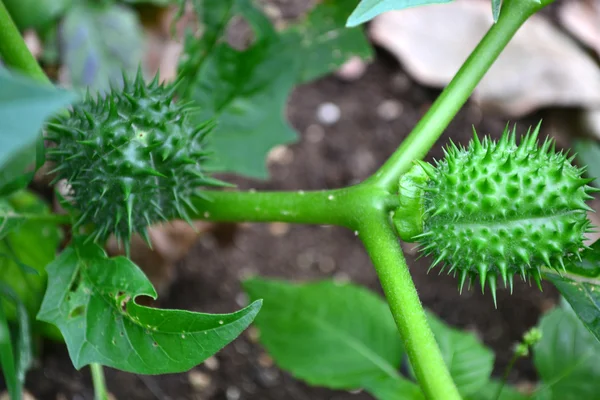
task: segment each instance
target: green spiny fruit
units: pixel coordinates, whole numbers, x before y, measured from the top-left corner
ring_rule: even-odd
[[[486,137],[481,142],[476,133],[468,148],[458,147],[452,143],[445,151],[445,158],[435,164],[417,163],[407,182],[400,181],[400,207],[394,218],[400,238],[409,241],[419,241],[421,252],[434,257],[431,268],[440,264],[459,277],[459,287],[461,292],[467,277],[471,283],[478,275],[482,290],[488,282],[496,303],[496,277],[501,277],[505,285],[509,284],[512,292],[514,274],[520,274],[524,279],[533,278],[541,289],[541,267],[545,266],[557,270],[564,270],[566,262],[574,257],[579,258],[583,246],[584,233],[590,230],[590,224],[585,211],[591,210],[585,202],[596,189],[587,185],[592,179],[582,178],[584,168],[577,168],[571,164],[574,157],[555,150],[553,141],[547,138],[540,146],[538,142],[539,126],[520,140],[520,145],[516,145],[515,130],[506,130],[497,143]],[[409,213],[421,215],[421,219],[411,227],[401,225],[397,221]],[[411,199],[402,202],[403,196]],[[427,182],[422,184],[425,174]]]
[[[132,233],[138,233],[148,240],[147,226],[157,222],[177,218],[190,219],[185,208],[193,209],[190,199],[201,186],[212,186],[221,184],[205,175],[202,167],[209,155],[203,142],[213,125],[210,121],[197,126],[192,125],[188,117],[191,107],[187,104],[173,102],[175,87],[166,87],[158,83],[158,76],[149,84],[144,83],[143,74],[139,71],[133,82],[124,76],[123,89],[113,89],[104,97],[87,95],[84,101],[74,106],[69,115],[60,116],[47,126],[47,139],[57,144],[47,151],[48,159],[56,163],[56,181],[65,179],[70,186],[74,207],[81,213],[74,227],[92,225],[91,239],[104,241],[113,233],[127,249]]]

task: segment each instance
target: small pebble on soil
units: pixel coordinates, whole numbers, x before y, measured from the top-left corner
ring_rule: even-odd
[[[341,114],[340,107],[333,103],[327,102],[318,106],[317,113],[317,120],[321,123],[325,125],[332,125],[336,123],[340,120]]]

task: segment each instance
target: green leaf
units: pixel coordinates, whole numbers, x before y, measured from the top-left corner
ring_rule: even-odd
[[[8,199],[4,198],[0,198],[0,239],[4,238],[12,231],[19,227],[27,220],[24,215],[16,212],[11,204]]]
[[[207,0],[196,4],[197,13],[204,26],[203,35],[200,40],[191,35],[186,39],[185,56],[179,68],[180,82],[179,92],[182,97],[194,101],[201,110],[197,117],[198,123],[212,117],[217,120],[217,128],[210,137],[216,160],[214,169],[262,179],[267,178],[266,156],[274,146],[294,142],[298,136],[285,119],[285,109],[288,97],[295,84],[317,78],[337,68],[351,56],[372,57],[371,49],[361,29],[343,29],[344,18],[357,0],[326,1],[312,10],[306,20],[278,34],[267,18],[247,0]],[[250,47],[242,51],[231,48],[222,38],[228,23],[235,16],[242,16],[254,30],[256,38]]]
[[[400,10],[408,8],[426,5],[448,3],[454,0],[362,0],[360,3],[352,13],[348,19],[347,24],[348,27],[354,27],[370,20],[382,13],[393,10]]]
[[[570,400],[595,399],[600,391],[600,364],[598,360],[600,353],[600,343],[584,326],[573,313],[568,310],[557,308],[550,312],[541,319],[540,326],[542,333],[542,338],[534,348],[534,363],[543,383],[540,392],[546,395],[548,399],[557,400]]]
[[[134,300],[139,296],[149,296],[155,299],[156,293],[150,282],[139,268],[125,257],[108,258],[103,249],[94,244],[82,244],[83,238],[77,238],[75,244],[66,248],[60,256],[46,268],[49,276],[49,285],[39,314],[38,319],[54,324],[61,330],[74,366],[78,369],[90,363],[97,363],[129,372],[144,374],[158,374],[182,372],[194,367],[236,338],[252,321],[261,307],[261,302],[257,301],[240,311],[230,314],[208,314],[177,310],[156,309],[138,305]]]
[[[33,360],[31,338],[30,321],[30,317],[25,306],[15,294],[13,301],[16,305],[17,310],[18,332],[15,342],[16,354],[16,369],[18,381],[21,386],[25,385],[26,372],[30,367]]]
[[[49,116],[76,99],[74,94],[32,80],[16,74],[10,74],[5,70],[0,70],[0,122],[0,190],[21,177],[26,167],[35,161],[35,147],[36,139],[40,134],[42,125]]]
[[[373,52],[362,28],[346,28],[345,24],[347,16],[357,4],[359,0],[325,0],[316,6],[303,21],[290,27],[287,32],[292,32],[298,34],[300,38],[297,48],[297,55],[301,60],[303,64],[299,79],[299,83],[307,82],[318,78],[338,69],[341,65],[353,56],[357,56],[363,59],[369,59],[373,58]]]
[[[582,164],[587,166],[586,174],[592,178],[596,178],[600,177],[600,145],[597,141],[589,140],[577,140],[575,143],[574,148],[577,153],[578,158]],[[595,186],[600,187],[600,183],[597,178],[593,183]]]
[[[257,178],[267,178],[266,157],[271,148],[277,145],[292,142],[297,138],[295,132],[285,120],[284,115],[287,98],[296,80],[300,62],[293,54],[295,50],[289,43],[267,41],[256,44],[248,50],[240,52],[223,43],[215,48],[200,70],[190,96],[200,108],[198,122],[217,116],[217,127],[210,136],[217,160],[215,167],[220,170]]]
[[[296,377],[311,384],[336,389],[355,389],[363,387],[379,394],[378,398],[394,399],[381,394],[388,392],[390,387],[404,387],[408,393],[416,393],[415,385],[402,379],[397,371],[404,352],[402,344],[388,306],[382,299],[365,289],[348,284],[340,284],[330,281],[298,285],[274,280],[252,279],[244,282],[244,288],[251,299],[263,298],[263,308],[255,322],[260,331],[260,340],[280,367],[290,372]]]
[[[38,135],[34,143],[23,148],[11,156],[10,160],[6,162],[0,170],[0,196],[7,196],[18,191],[26,188],[33,179],[35,174],[45,163],[45,145],[43,135]]]
[[[247,0],[208,0],[196,5],[197,14],[205,27],[201,41],[191,36],[186,39],[184,60],[179,67],[179,74],[183,79],[179,91],[182,97],[194,101],[200,110],[197,119],[198,123],[212,117],[217,120],[217,126],[210,137],[215,162],[212,168],[256,178],[266,178],[268,174],[266,167],[266,156],[273,146],[293,142],[297,135],[285,120],[285,107],[288,96],[298,78],[301,62],[297,55],[298,35],[278,36],[268,19]],[[236,15],[244,17],[254,30],[256,37],[255,43],[243,52],[233,49],[221,39],[228,22]]]
[[[567,275],[591,278],[596,278],[600,276],[600,239],[591,245],[588,249],[584,250],[581,256],[581,261],[573,261],[566,264]]]
[[[503,385],[499,398],[498,395],[498,391],[500,388],[501,382],[494,380],[490,380],[486,385],[481,388],[476,392],[467,397],[466,400],[526,400],[530,398],[520,393],[514,388],[507,384]]]
[[[48,206],[34,194],[24,191],[16,193],[8,198],[0,200],[0,210],[4,213],[0,218],[0,224],[4,225],[0,232],[0,281],[11,287],[18,297],[23,303],[30,315],[34,315],[38,312],[46,286],[46,276],[43,268],[54,259],[61,237],[60,231],[54,223],[30,219],[29,217],[40,215],[48,215],[50,211]],[[9,318],[13,320],[18,313],[13,304],[2,301]]]
[[[580,281],[564,276],[560,276],[556,274],[547,273],[546,278],[551,281],[567,301],[588,330],[600,341],[600,283],[593,282]]]
[[[6,383],[8,391],[12,400],[16,400],[21,399],[22,388],[18,380],[16,366],[10,329],[8,323],[8,321],[2,306],[0,304],[0,364]]]
[[[494,356],[492,351],[481,344],[473,334],[464,332],[450,327],[443,322],[431,313],[428,313],[428,321],[442,353],[443,358],[449,369],[452,377],[459,391],[462,396],[467,396],[476,392],[486,385],[489,380],[493,368]]]
[[[545,278],[552,282],[572,308],[576,314],[591,333],[600,341],[600,241],[597,241],[588,249],[583,252],[581,261],[570,262],[566,265],[568,273],[560,275],[548,272],[544,273]]]
[[[421,390],[418,385],[406,379],[398,377],[392,377],[388,375],[382,375],[381,378],[365,383],[365,389],[378,400],[426,400]]]
[[[36,142],[19,150],[13,154],[0,170],[0,196],[5,196],[15,192],[26,188],[33,179],[35,172],[39,167],[37,163],[34,169],[33,165],[36,160]],[[43,139],[39,138],[35,141],[43,143]]]
[[[68,8],[72,5],[73,0],[3,0],[3,2],[16,25],[22,30],[30,28],[38,30],[46,28],[57,19],[61,17]]]
[[[122,2],[132,4],[152,4],[158,6],[164,6],[181,3],[181,2],[185,0],[121,0]]]
[[[77,87],[87,87],[100,91],[106,91],[111,84],[122,85],[122,72],[133,75],[142,59],[143,44],[142,29],[135,12],[125,6],[116,4],[106,5],[83,1],[70,8],[62,24],[59,40],[64,51],[64,61],[68,69],[72,84]]]
[[[494,22],[497,22],[500,14],[502,3],[503,0],[492,0],[492,13]]]
[[[216,47],[220,44],[230,21],[234,16],[242,16],[253,28],[257,41],[275,38],[277,35],[269,20],[253,6],[250,0],[193,0],[194,8],[197,18],[202,24],[201,36],[198,40],[197,35],[188,32],[185,40],[184,55],[180,60],[178,67],[178,74],[179,78],[178,89],[180,95],[187,98],[193,85],[198,85],[198,75],[204,64],[211,56]]]
[[[13,303],[17,310],[17,315],[18,329],[16,337],[11,340],[11,350],[13,361],[13,367],[11,368],[14,372],[11,377],[12,382],[8,382],[7,374],[8,370],[5,370],[5,379],[12,398],[17,399],[21,399],[21,394],[23,386],[25,382],[26,373],[30,366],[32,361],[32,351],[29,315],[26,308],[17,295],[11,288],[4,284],[0,284],[0,294],[4,299]],[[5,319],[4,308],[0,306],[2,313],[2,319]]]

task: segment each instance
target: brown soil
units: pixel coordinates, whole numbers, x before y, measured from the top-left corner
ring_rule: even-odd
[[[381,52],[362,79],[351,83],[328,77],[297,89],[289,103],[289,119],[301,134],[300,141],[279,154],[271,164],[272,179],[268,182],[255,182],[236,179],[242,188],[271,189],[316,189],[341,187],[363,180],[379,166],[408,133],[439,93],[414,84],[395,61]],[[209,312],[232,312],[246,303],[239,283],[246,275],[257,275],[295,280],[312,280],[330,277],[345,279],[381,292],[374,270],[358,239],[352,233],[340,228],[273,224],[241,225],[228,246],[222,247],[213,235],[204,236],[178,268],[179,277],[168,295],[162,298],[159,306]],[[189,373],[152,377],[145,377],[106,369],[109,390],[119,399],[237,399],[360,400],[373,398],[365,393],[338,392],[309,387],[277,368],[254,338],[251,328],[213,359]],[[511,347],[527,329],[536,324],[541,312],[553,305],[557,297],[555,290],[546,284],[543,293],[519,281],[512,296],[503,289],[498,294],[498,310],[494,309],[491,297],[474,290],[459,295],[455,278],[426,272],[429,260],[416,260],[410,246],[406,246],[412,273],[423,303],[450,324],[474,332],[497,353],[495,375],[501,375],[511,355]],[[91,381],[87,368],[77,373],[72,367],[66,351],[62,345],[46,343],[37,367],[28,374],[27,387],[38,399],[93,399]],[[485,114],[474,104],[468,104],[462,110],[428,157],[442,158],[441,146],[450,138],[465,145],[470,138],[473,124],[480,132],[498,136],[507,121]],[[341,120],[332,126],[319,126],[316,117],[317,107],[324,102],[336,103],[341,109]],[[387,121],[378,116],[378,107],[385,99],[400,101],[402,112],[396,120]],[[510,378],[512,382],[535,379],[535,373],[529,360],[518,363]],[[538,116],[518,122],[520,131],[538,120]]]

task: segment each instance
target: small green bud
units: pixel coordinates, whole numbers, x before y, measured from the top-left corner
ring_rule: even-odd
[[[515,356],[520,357],[527,357],[529,354],[529,349],[539,342],[542,337],[542,333],[540,329],[536,327],[533,327],[523,335],[523,340],[515,346],[515,351],[514,349]]]
[[[527,357],[529,354],[529,346],[524,343],[518,343],[515,347],[515,348],[514,352],[515,356],[520,358],[523,357]]]
[[[533,346],[539,342],[542,338],[542,332],[539,328],[535,327],[534,327],[527,331],[523,337],[523,343],[530,347]]]

